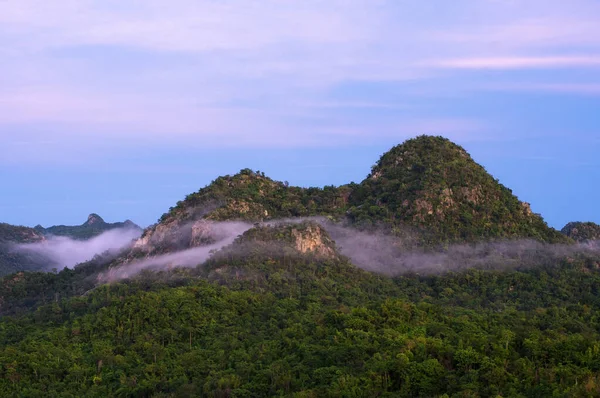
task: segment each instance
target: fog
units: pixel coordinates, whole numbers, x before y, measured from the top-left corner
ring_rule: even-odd
[[[547,244],[529,239],[494,241],[469,244],[453,244],[427,250],[406,244],[405,240],[379,232],[365,232],[331,223],[323,223],[324,227],[335,241],[341,254],[348,257],[354,265],[366,270],[393,276],[408,273],[432,274],[476,268],[481,269],[500,269],[525,268],[553,262],[576,255],[600,255],[600,247],[597,242],[577,244]]]
[[[116,267],[111,268],[109,271],[99,274],[97,279],[102,282],[109,282],[131,277],[145,269],[158,270],[168,270],[174,267],[194,267],[204,262],[215,252],[226,246],[231,244],[235,239],[253,226],[253,224],[241,222],[215,222],[210,224],[210,233],[215,242],[209,245],[200,246],[162,255],[159,255],[139,260],[133,260]]]
[[[26,254],[35,254],[48,260],[48,268],[55,267],[60,268],[67,267],[71,268],[77,264],[90,260],[97,254],[108,252],[116,253],[129,245],[142,234],[139,230],[131,228],[121,228],[110,230],[88,240],[77,240],[66,237],[58,236],[50,236],[44,241],[33,243],[14,245],[12,250]]]
[[[402,239],[381,231],[360,231],[355,228],[332,222],[324,218],[313,217],[269,221],[261,225],[278,225],[310,221],[319,223],[335,242],[339,253],[348,258],[355,265],[365,270],[393,276],[409,273],[431,274],[475,268],[484,269],[507,269],[528,267],[555,262],[561,259],[580,254],[599,255],[600,251],[598,243],[549,245],[532,240],[512,240],[465,244],[454,244],[426,250],[415,245],[410,233],[404,233]],[[143,270],[169,270],[175,267],[195,267],[205,262],[212,254],[233,243],[236,238],[251,228],[253,224],[242,222],[206,222],[211,244],[185,249],[166,254],[134,259],[130,256],[124,263],[98,275],[98,281],[108,282],[131,277]],[[138,231],[129,229],[118,229],[109,231],[88,241],[79,241],[62,237],[52,237],[43,242],[18,246],[18,250],[45,256],[53,266],[70,267],[91,259],[94,255],[109,251],[116,252],[125,248],[141,235]],[[190,225],[181,226],[181,231],[172,231],[169,236],[174,236],[180,232],[188,238]],[[235,253],[241,257],[245,253]]]

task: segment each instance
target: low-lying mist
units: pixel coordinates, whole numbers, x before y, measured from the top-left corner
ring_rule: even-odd
[[[48,268],[55,267],[60,268],[67,267],[71,268],[77,264],[90,260],[96,255],[107,252],[115,253],[125,248],[142,234],[139,230],[131,228],[121,228],[110,230],[88,240],[75,240],[67,237],[57,236],[50,236],[44,241],[33,243],[14,245],[11,250],[27,254],[34,254],[47,260],[48,264]]]
[[[216,222],[210,224],[211,231],[211,235],[215,242],[211,244],[191,248],[162,255],[154,256],[143,259],[131,261],[120,266],[111,268],[110,270],[98,276],[98,280],[102,282],[109,282],[127,278],[135,275],[145,269],[156,270],[161,270],[170,269],[174,267],[194,267],[204,262],[215,252],[232,243],[235,239],[253,226],[252,224],[241,222]]]
[[[426,249],[415,247],[410,248],[405,246],[403,241],[395,237],[376,232],[365,232],[329,223],[325,223],[324,227],[335,241],[341,254],[349,258],[353,264],[368,271],[394,276],[408,273],[431,274],[475,268],[482,269],[503,269],[526,268],[548,263],[580,254],[591,255],[600,255],[600,245],[595,242],[579,244],[546,244],[531,239],[509,240],[463,244],[453,244],[433,249]]]
[[[399,238],[382,232],[372,231],[368,232],[331,222],[323,218],[299,218],[269,221],[262,225],[278,225],[311,221],[319,223],[336,243],[339,253],[348,258],[355,265],[367,271],[393,276],[409,273],[430,274],[464,270],[473,268],[484,269],[504,269],[525,268],[550,263],[579,254],[600,255],[600,247],[597,243],[552,245],[526,239],[485,242],[470,244],[453,244],[431,249],[420,248],[414,245],[414,239],[407,233],[405,238]],[[133,261],[111,269],[98,277],[99,281],[113,281],[133,276],[145,269],[158,270],[167,270],[177,267],[194,267],[202,264],[215,252],[232,243],[235,239],[254,225],[242,222],[215,222],[209,224],[214,243],[166,254]],[[240,252],[239,256],[245,255]]]

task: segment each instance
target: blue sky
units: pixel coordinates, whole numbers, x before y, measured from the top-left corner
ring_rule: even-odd
[[[418,134],[443,135],[464,146],[478,162],[558,229],[571,220],[600,221],[600,158],[600,3],[595,0],[460,0],[456,1],[316,0],[222,0],[124,1],[58,0],[1,0],[0,5],[0,153],[0,221],[25,225],[81,224],[92,211],[112,222],[129,218],[144,226],[155,222],[173,203],[222,175],[248,167],[300,186],[319,186],[363,180],[382,152]]]

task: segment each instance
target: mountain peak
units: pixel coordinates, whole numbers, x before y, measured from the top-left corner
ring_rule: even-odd
[[[381,156],[369,175],[353,192],[350,201],[353,206],[350,210],[350,216],[356,221],[377,219],[394,225],[414,227],[428,233],[433,241],[451,241],[496,238],[529,237],[546,241],[561,241],[565,238],[554,230],[548,227],[540,216],[532,212],[528,204],[520,201],[510,190],[501,184],[480,165],[474,161],[465,149],[443,137],[422,135],[396,146]]]
[[[408,140],[401,144],[394,147],[381,156],[368,178],[376,179],[388,173],[394,173],[396,169],[407,170],[412,173],[420,173],[427,170],[434,169],[445,166],[453,162],[463,160],[473,162],[470,156],[465,149],[444,137],[438,136],[433,136],[424,135]]]
[[[88,216],[87,221],[82,225],[90,225],[99,224],[103,224],[106,222],[97,214],[93,213]]]

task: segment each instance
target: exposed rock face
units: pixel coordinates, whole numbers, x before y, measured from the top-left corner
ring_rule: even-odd
[[[241,230],[242,232],[248,228],[240,225],[244,223],[224,222],[219,223],[205,219],[201,219],[196,221],[187,223],[176,220],[166,223],[159,224],[145,231],[141,238],[136,241],[133,247],[133,253],[142,253],[147,256],[167,253],[190,248],[209,245],[229,237],[233,234],[236,235],[235,231]]]
[[[168,224],[160,224],[151,229],[147,229],[139,239],[135,243],[133,249],[136,250],[140,250],[144,252],[150,252],[154,250],[158,244],[162,242],[168,243],[173,239],[170,239],[172,234],[176,229],[177,223],[173,222]]]
[[[212,223],[206,220],[198,220],[192,224],[191,233],[190,246],[194,247],[210,243],[213,241],[213,231],[211,227]]]
[[[302,225],[300,228],[292,228],[291,233],[295,240],[295,248],[301,253],[313,253],[322,257],[333,257],[337,254],[334,249],[333,242],[319,224],[312,223]]]
[[[310,221],[299,223],[287,223],[271,225],[258,225],[246,232],[236,240],[232,246],[245,247],[241,252],[252,251],[258,253],[262,252],[267,256],[276,256],[282,253],[289,253],[294,250],[300,254],[309,254],[325,258],[332,258],[337,255],[335,243],[318,223]]]
[[[530,204],[526,202],[522,202],[521,205],[523,209],[524,214],[527,216],[531,216],[533,215],[533,211],[531,209]]]
[[[133,247],[134,251],[140,251],[149,254],[153,254],[157,252],[175,251],[181,249],[191,247],[193,226],[191,223],[183,224],[175,220],[168,223],[159,224],[152,228],[145,231],[141,238],[136,241]]]

